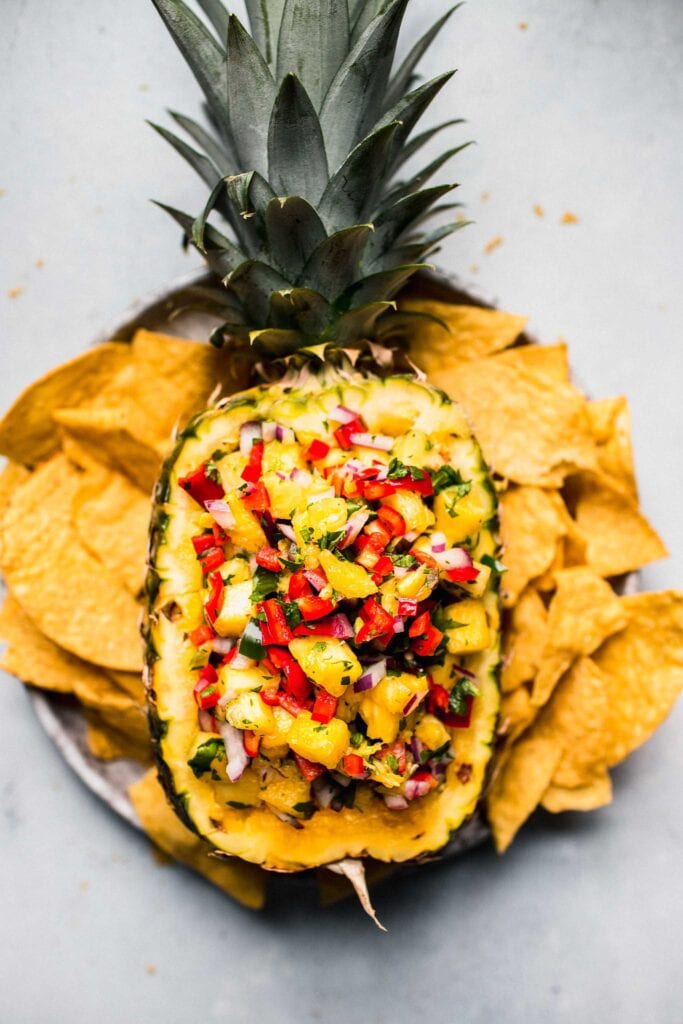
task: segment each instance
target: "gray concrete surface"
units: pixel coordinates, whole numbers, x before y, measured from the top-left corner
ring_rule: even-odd
[[[221,1021],[238,1024],[433,1022],[437,1024],[602,1024],[679,1024],[683,1021],[681,748],[683,708],[615,776],[616,799],[610,808],[589,816],[541,817],[526,828],[504,860],[486,850],[377,891],[377,907],[390,933],[378,934],[353,904],[322,913],[309,900],[277,904],[259,917],[241,910],[184,870],[156,865],[142,839],[109,813],[75,779],[40,731],[21,688],[7,678],[0,694],[0,1024],[144,1024]],[[680,584],[683,564],[682,357],[683,7],[679,0],[472,0],[455,18],[431,58],[435,70],[454,63],[462,70],[432,116],[465,115],[478,145],[459,158],[452,171],[476,224],[449,242],[440,262],[505,307],[530,314],[532,329],[545,340],[569,339],[576,374],[596,396],[627,392],[632,402],[638,467],[646,509],[671,546],[672,558],[642,574],[645,587]],[[2,0],[0,14],[0,298],[1,408],[33,377],[78,351],[140,295],[194,265],[180,250],[176,230],[146,201],[152,196],[191,206],[201,195],[191,176],[143,123],[169,106],[193,113],[198,95],[149,3],[142,0]],[[413,0],[405,39],[449,5],[443,0]],[[499,234],[505,241],[488,256],[483,248]],[[558,223],[567,210],[580,220],[572,227]]]

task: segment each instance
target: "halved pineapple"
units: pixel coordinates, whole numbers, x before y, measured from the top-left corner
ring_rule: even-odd
[[[460,408],[429,385],[404,378],[371,379],[327,372],[327,380],[256,388],[201,414],[181,435],[159,485],[152,533],[147,672],[154,740],[165,786],[182,819],[220,851],[282,870],[297,870],[362,855],[402,862],[439,849],[474,810],[486,776],[498,710],[499,617],[494,559],[497,553],[495,495],[479,450]],[[453,549],[434,525],[433,508],[452,487],[484,495],[476,522],[470,509],[466,544]],[[296,487],[295,507],[274,516],[266,481],[275,473]],[[287,435],[287,459],[274,432]],[[485,581],[474,597],[470,591],[481,573]]]

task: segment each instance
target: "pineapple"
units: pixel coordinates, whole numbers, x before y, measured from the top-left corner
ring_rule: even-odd
[[[444,20],[432,27],[394,71],[394,56],[406,0],[246,0],[252,35],[215,0],[203,0],[211,31],[179,0],[153,0],[204,92],[212,131],[179,114],[174,118],[199,150],[162,127],[157,129],[204,179],[211,195],[197,218],[165,206],[221,282],[199,297],[222,321],[210,341],[253,356],[255,386],[242,394],[218,401],[182,430],[157,487],[151,535],[146,631],[148,700],[159,773],[180,819],[211,843],[217,855],[238,856],[276,870],[295,871],[351,857],[404,861],[438,850],[474,811],[484,784],[498,712],[499,625],[495,491],[463,410],[427,383],[391,369],[393,354],[379,345],[396,334],[395,296],[455,223],[426,232],[423,225],[453,185],[424,186],[454,150],[450,150],[407,182],[396,173],[433,133],[413,134],[418,121],[450,75],[414,87],[414,69]],[[456,760],[472,765],[466,782],[453,773]]]

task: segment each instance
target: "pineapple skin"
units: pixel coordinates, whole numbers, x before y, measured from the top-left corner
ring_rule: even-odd
[[[176,543],[182,532],[183,511],[173,503],[179,489],[176,480],[221,442],[238,440],[240,424],[255,418],[269,418],[295,426],[302,443],[321,436],[320,416],[339,403],[361,409],[370,429],[401,437],[416,428],[431,437],[441,432],[455,437],[461,469],[463,451],[469,452],[467,469],[490,497],[489,518],[474,556],[498,556],[496,497],[483,458],[461,409],[436,388],[407,377],[367,378],[357,374],[334,374],[327,370],[322,379],[307,373],[301,379],[251,389],[199,414],[182,432],[157,484],[151,528],[147,588],[148,608],[142,630],[146,643],[146,679],[151,736],[160,779],[176,812],[185,825],[213,845],[216,856],[237,856],[276,871],[300,871],[350,857],[370,856],[378,860],[404,862],[438,852],[474,812],[487,781],[499,710],[500,616],[497,592],[492,589],[485,598],[489,627],[488,645],[477,654],[477,678],[483,682],[482,697],[472,734],[465,743],[461,758],[474,767],[467,785],[450,778],[445,790],[452,795],[447,807],[437,806],[432,794],[397,821],[394,812],[377,808],[336,813],[319,811],[315,818],[329,818],[317,835],[310,821],[301,833],[267,813],[245,829],[246,812],[218,807],[187,770],[187,761],[197,743],[196,710],[192,704],[187,720],[173,708],[173,690],[188,689],[182,678],[187,676],[186,656],[179,641],[183,624],[171,611],[177,603],[192,619],[201,599],[188,584],[187,565]]]

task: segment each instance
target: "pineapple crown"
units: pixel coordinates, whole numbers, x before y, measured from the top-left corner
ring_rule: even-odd
[[[416,125],[453,71],[416,85],[415,68],[455,7],[428,29],[394,71],[399,31],[409,0],[245,0],[252,34],[217,0],[198,0],[213,32],[180,0],[152,0],[203,91],[211,130],[178,113],[170,114],[198,149],[161,126],[152,125],[203,178],[211,193],[198,218],[159,203],[175,219],[225,287],[203,293],[204,307],[220,317],[222,323],[210,340],[220,346],[227,338],[251,344],[261,354],[280,356],[322,342],[344,347],[382,334],[381,326],[395,308],[394,296],[436,250],[438,242],[463,224],[452,221],[429,231],[424,224],[431,216],[454,206],[440,203],[457,185],[425,186],[442,165],[465,145],[450,149],[408,179],[400,180],[400,169],[439,131],[462,121],[452,120],[414,135]],[[223,231],[208,219],[220,215]]]

